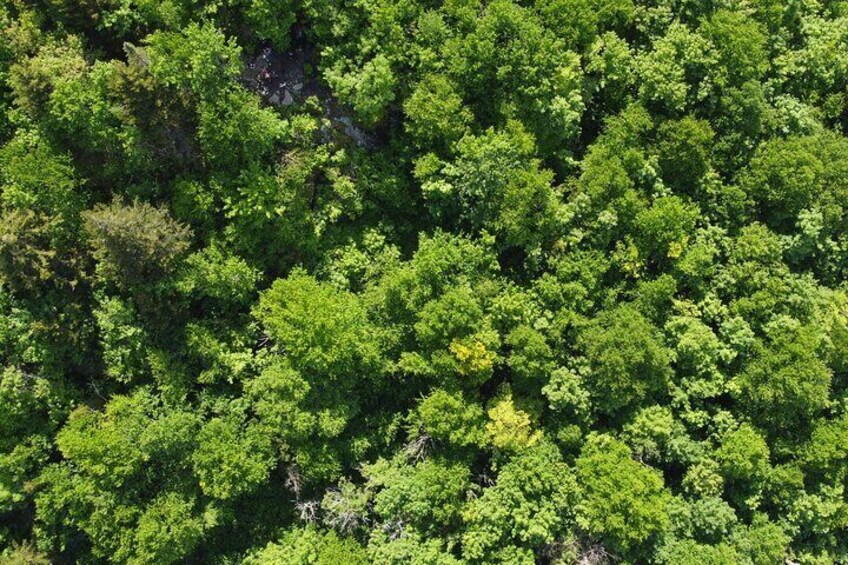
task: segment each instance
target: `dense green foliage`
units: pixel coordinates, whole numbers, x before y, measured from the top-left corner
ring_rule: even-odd
[[[14,563],[404,564],[425,565],[658,563],[672,565],[848,564],[848,3],[844,0],[490,0],[0,0],[0,561]],[[308,87],[292,104],[275,102],[244,77],[262,49],[301,54]]]

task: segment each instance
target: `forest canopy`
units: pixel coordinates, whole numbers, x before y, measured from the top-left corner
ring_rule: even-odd
[[[514,565],[624,564],[707,565],[848,565],[848,0],[0,0],[0,563]]]

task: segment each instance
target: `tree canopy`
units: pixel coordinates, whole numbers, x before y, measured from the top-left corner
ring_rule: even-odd
[[[0,563],[528,565],[848,564],[848,2],[841,0],[709,2],[682,0],[0,0]]]

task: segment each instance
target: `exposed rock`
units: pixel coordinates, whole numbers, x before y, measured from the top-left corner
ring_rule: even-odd
[[[326,116],[334,127],[328,132],[322,132],[322,136],[330,142],[333,130],[346,136],[361,147],[372,149],[379,145],[376,135],[356,125],[353,120],[333,96],[329,88],[317,77],[306,74],[307,63],[313,68],[317,67],[317,55],[314,48],[306,39],[301,29],[295,28],[292,35],[292,42],[290,50],[286,52],[278,52],[268,46],[261,48],[258,52],[246,59],[242,75],[242,81],[247,87],[261,95],[267,103],[277,106],[290,106],[300,103],[313,96],[319,100]]]

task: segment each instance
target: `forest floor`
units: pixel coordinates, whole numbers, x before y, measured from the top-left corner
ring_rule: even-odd
[[[260,94],[266,103],[276,106],[289,106],[301,103],[313,96],[318,99],[326,117],[332,125],[332,129],[348,137],[359,146],[368,149],[374,149],[382,143],[377,135],[356,124],[349,111],[339,104],[328,87],[315,72],[318,54],[301,27],[297,26],[292,30],[292,38],[288,51],[277,51],[268,45],[260,46],[256,52],[247,57],[242,74],[242,82],[250,89]],[[330,131],[324,133],[329,137]]]

